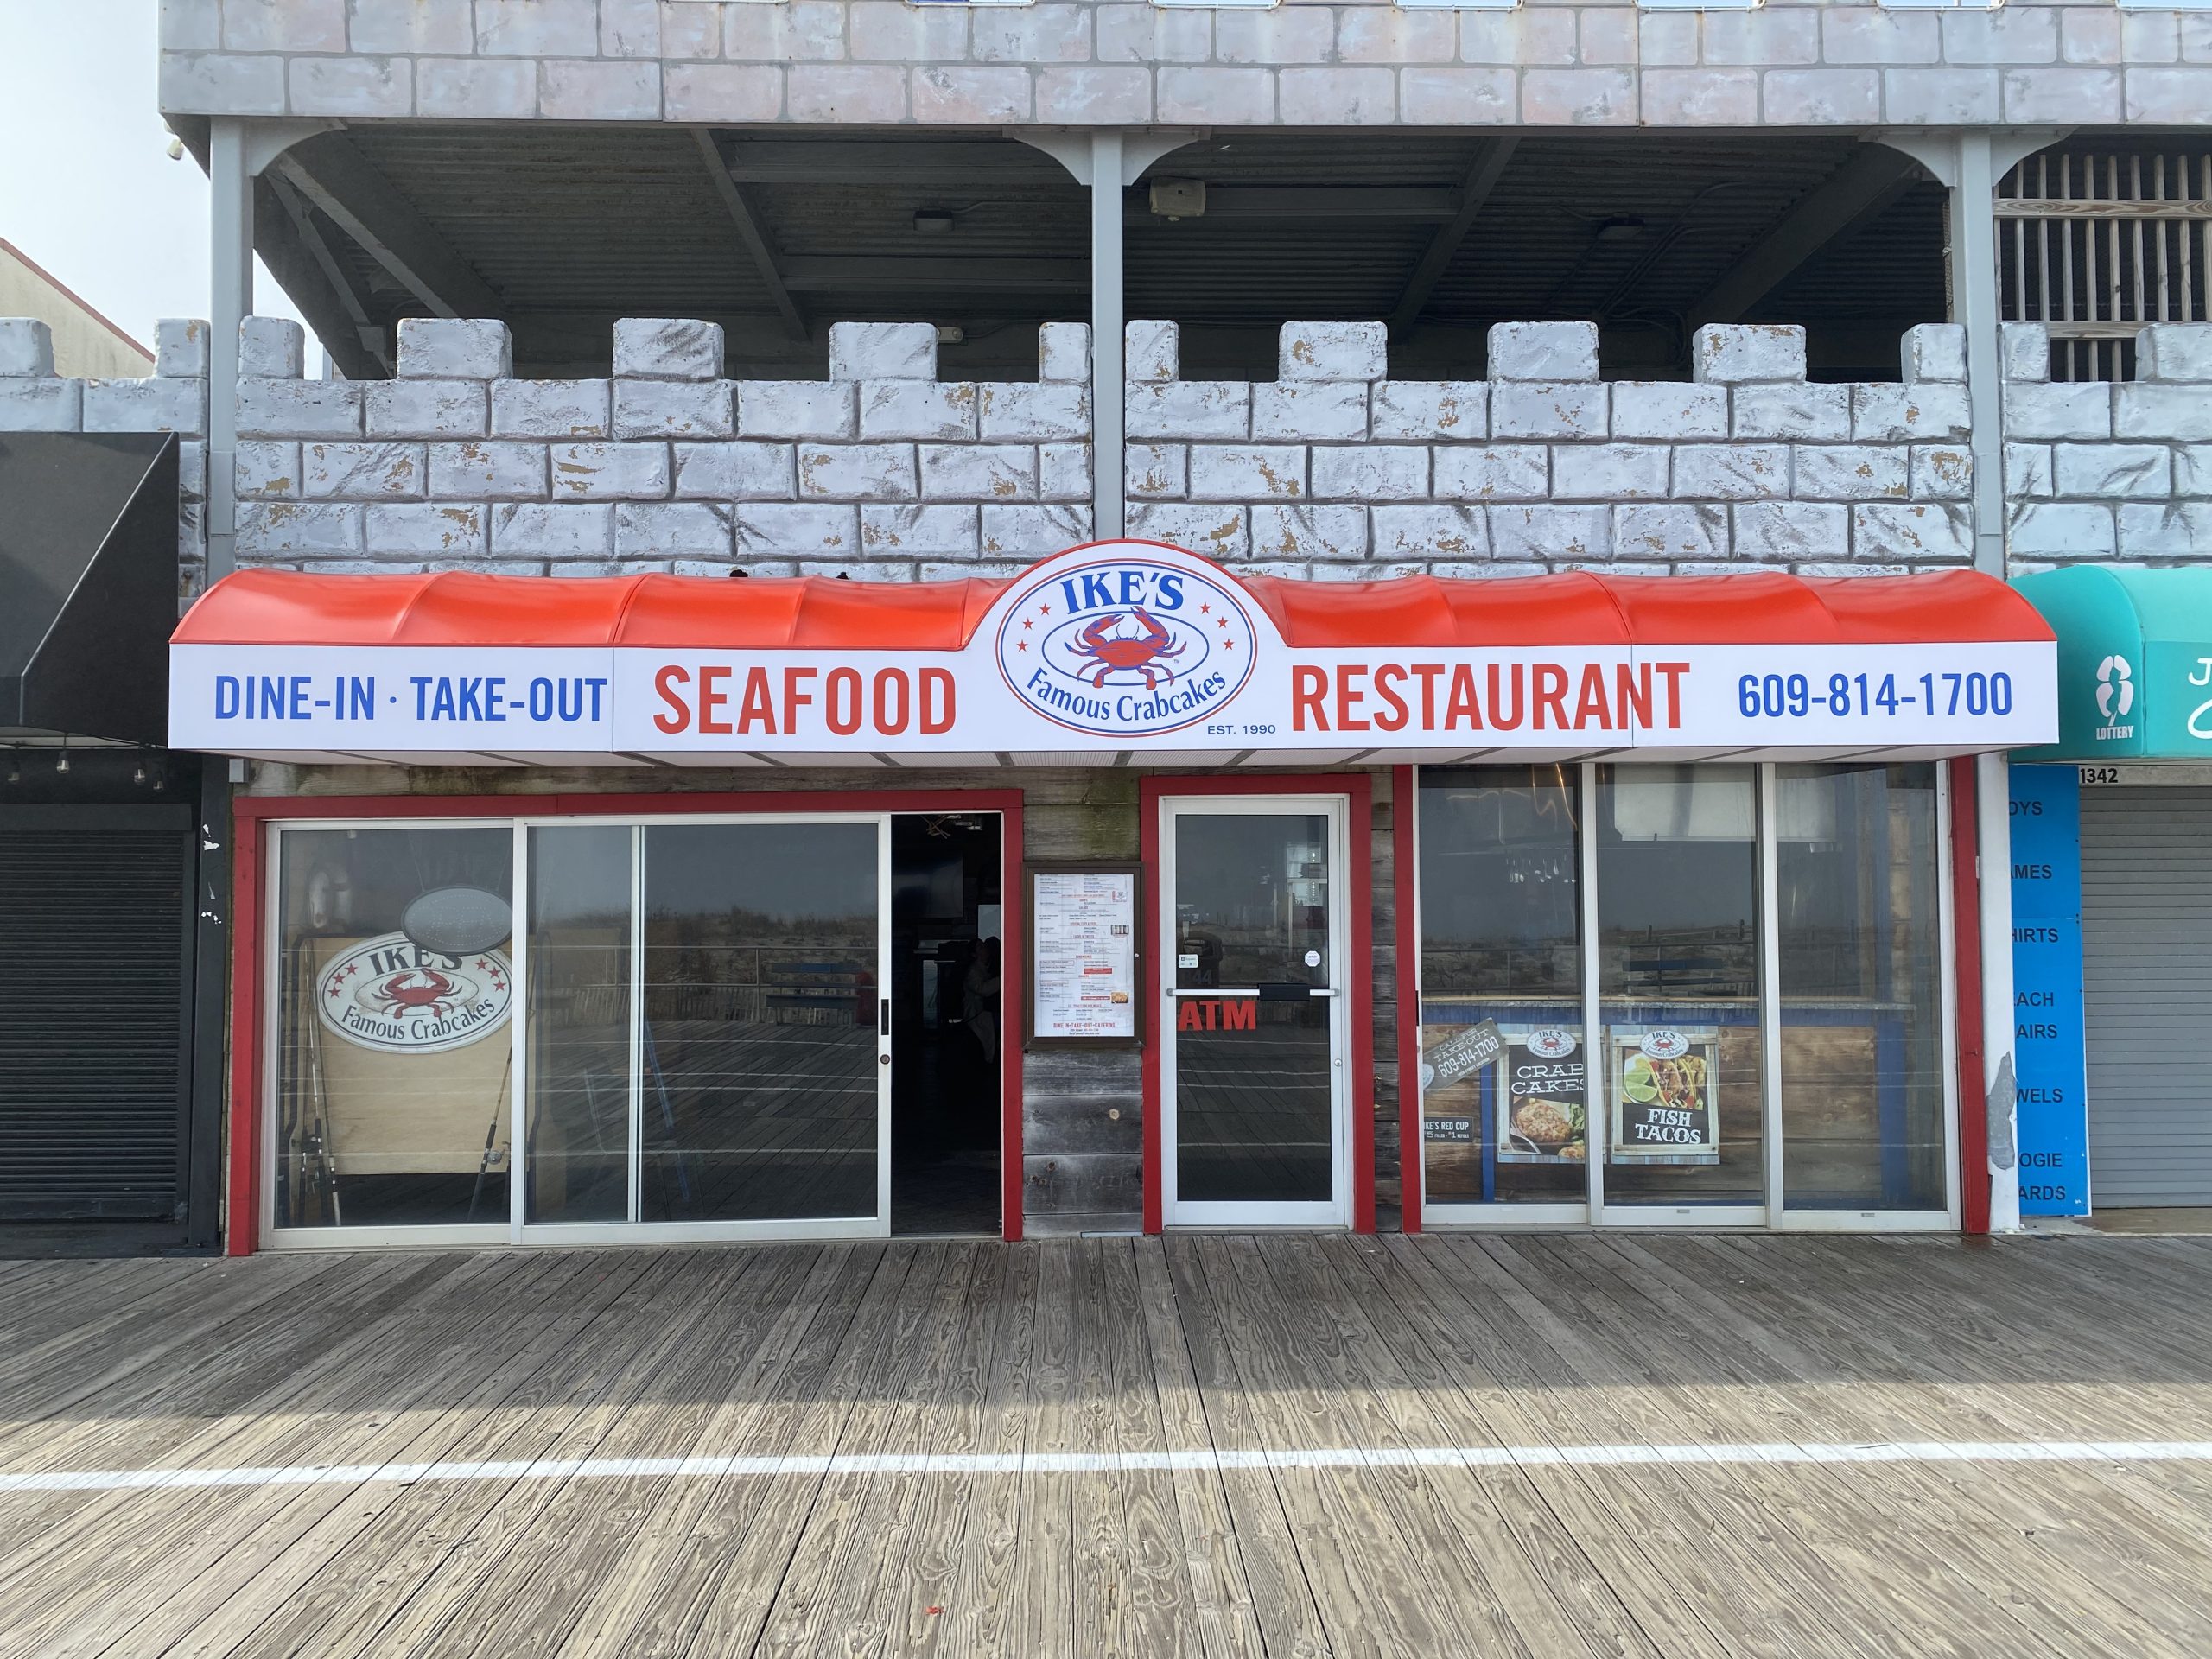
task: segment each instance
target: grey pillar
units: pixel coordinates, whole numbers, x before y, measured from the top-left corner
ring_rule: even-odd
[[[1090,181],[1091,215],[1091,289],[1094,535],[1100,539],[1119,537],[1126,530],[1124,443],[1125,411],[1123,254],[1123,136],[1118,130],[1095,131],[1091,136]]]
[[[246,124],[238,118],[217,118],[211,124],[209,169],[211,188],[210,392],[207,510],[208,581],[212,583],[236,569],[236,507],[233,467],[237,437],[237,385],[241,325],[252,304],[253,199]]]

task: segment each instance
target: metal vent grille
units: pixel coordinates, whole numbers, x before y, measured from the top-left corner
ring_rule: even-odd
[[[31,827],[46,812],[23,808],[0,823],[0,1221],[181,1217],[182,1147],[187,1084],[185,999],[190,814],[127,808],[116,815],[127,827],[103,828],[98,808],[56,808],[52,827]]]
[[[2062,380],[2124,380],[2134,377],[2135,335],[2146,322],[2212,321],[2207,280],[2212,277],[2212,150],[2195,149],[2151,153],[2069,149],[2045,151],[2022,162],[1999,183],[1996,201],[2004,317],[2046,323],[2052,336],[2052,378]]]

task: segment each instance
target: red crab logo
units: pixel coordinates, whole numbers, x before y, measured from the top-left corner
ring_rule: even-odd
[[[410,969],[391,977],[372,995],[381,1009],[394,1015],[422,1012],[442,1018],[452,1014],[458,988],[451,979],[432,969]]]
[[[1175,677],[1176,670],[1160,660],[1182,657],[1187,646],[1182,643],[1170,644],[1173,636],[1139,605],[1128,613],[1096,618],[1081,630],[1071,648],[1074,654],[1092,659],[1099,664],[1090,683],[1102,689],[1116,671],[1142,673],[1147,690]],[[1135,635],[1116,632],[1129,623],[1139,630]]]

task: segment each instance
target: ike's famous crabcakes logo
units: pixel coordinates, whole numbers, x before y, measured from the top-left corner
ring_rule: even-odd
[[[1218,713],[1242,690],[1252,671],[1255,633],[1243,606],[1227,585],[1188,567],[1130,555],[1057,571],[1038,581],[1012,601],[999,630],[995,650],[1001,673],[1014,695],[1047,718],[1072,730],[1108,737],[1147,736],[1174,731]]]
[[[318,975],[317,1008],[324,1028],[360,1046],[392,1053],[435,1054],[473,1043],[505,1024],[512,1004],[512,976],[507,957],[495,950],[459,956],[425,950],[398,931],[362,940],[330,958]]]

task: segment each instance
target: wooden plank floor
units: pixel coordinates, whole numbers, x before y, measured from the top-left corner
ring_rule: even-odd
[[[2153,1656],[2212,1653],[2212,1238],[2075,1237],[1971,1244],[1955,1239],[1558,1235],[1290,1236],[257,1258],[244,1262],[0,1262],[0,1656]]]

